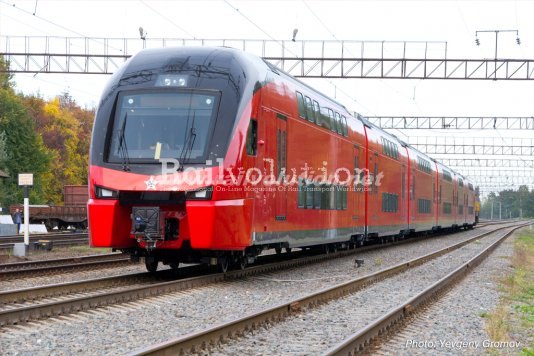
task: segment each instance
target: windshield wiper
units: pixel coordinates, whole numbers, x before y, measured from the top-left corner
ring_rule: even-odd
[[[128,152],[126,144],[125,133],[125,128],[127,120],[127,112],[125,112],[124,118],[122,123],[121,128],[119,135],[119,143],[118,150],[120,155],[122,159],[123,171],[130,171],[129,163],[130,163]]]
[[[187,137],[185,141],[185,143],[179,156],[179,160],[180,166],[178,170],[181,171],[185,170],[184,169],[184,164],[186,159],[187,161],[190,157],[196,137],[196,129],[194,125],[195,119],[195,113],[193,113],[192,124]]]

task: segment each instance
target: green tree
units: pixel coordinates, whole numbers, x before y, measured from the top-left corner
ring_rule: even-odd
[[[66,91],[63,94],[49,101],[33,96],[24,97],[26,107],[35,122],[37,131],[42,137],[45,145],[51,157],[50,171],[45,174],[44,178],[47,183],[44,193],[47,201],[58,205],[62,202],[63,185],[70,184],[87,184],[88,174],[88,156],[90,137],[94,115],[94,111],[80,108]]]
[[[16,95],[11,88],[0,88],[0,132],[5,132],[5,149],[8,158],[4,163],[6,169],[10,175],[6,180],[0,195],[0,200],[4,206],[22,201],[22,191],[17,184],[18,173],[26,172],[30,172],[34,174],[34,185],[30,197],[33,203],[43,203],[43,176],[49,169],[49,158],[40,135],[36,133],[34,122],[26,110],[20,97]]]
[[[0,88],[3,89],[12,89],[14,85],[13,79],[13,75],[9,70],[9,61],[5,60],[3,56],[0,56]]]

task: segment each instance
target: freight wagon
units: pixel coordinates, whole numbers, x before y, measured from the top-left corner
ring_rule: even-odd
[[[44,224],[48,230],[56,228],[62,230],[71,227],[78,229],[87,229],[87,206],[88,194],[87,185],[64,185],[64,206],[34,205],[30,205],[29,209],[30,215],[29,220],[31,224]],[[23,213],[23,204],[16,204],[9,207],[12,216],[18,208]]]

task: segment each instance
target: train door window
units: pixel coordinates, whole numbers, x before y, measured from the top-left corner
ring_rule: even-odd
[[[304,99],[303,95],[299,92],[296,92],[298,104],[298,108],[299,114],[300,117],[305,119],[306,117],[306,111],[305,106]]]
[[[401,175],[401,198],[404,199],[405,199],[405,183],[406,177],[405,179],[406,171],[405,173],[405,168],[403,165]]]
[[[415,175],[412,175],[412,180],[410,188],[410,200],[414,200],[415,198]]]
[[[341,116],[342,120],[343,134],[343,135],[348,137],[348,129],[347,118],[345,116]]]
[[[354,159],[354,178],[353,180],[354,192],[358,192],[361,185],[362,181],[359,180],[360,176],[359,163],[358,156],[355,156]]]
[[[342,210],[346,210],[347,208],[347,195],[348,187],[344,186],[342,186],[342,193],[341,198],[342,196]]]
[[[341,186],[337,185],[334,185],[335,197],[335,209],[338,210],[342,210],[342,195]]]
[[[336,116],[336,131],[338,134],[342,134],[342,129],[341,125],[342,125],[341,119],[341,115],[340,114],[336,112],[335,114]]]
[[[313,106],[315,122],[316,124],[321,125],[321,118],[320,111],[320,107],[318,102],[314,100],[313,102]]]
[[[306,119],[309,121],[313,122],[315,121],[313,107],[311,99],[307,96],[305,96],[306,114]]]
[[[249,124],[248,133],[247,131],[246,150],[247,154],[252,156],[256,156],[257,152],[257,120],[253,119],[251,119]]]
[[[307,184],[306,188],[306,208],[309,209],[313,209],[314,199],[313,197],[314,193],[314,184],[310,182],[310,183]]]
[[[336,124],[334,111],[332,109],[328,109],[329,116],[330,120],[330,127],[331,131],[335,132],[336,130]]]
[[[435,202],[436,200],[436,186],[434,181],[432,188],[432,194],[433,198],[432,201]]]
[[[440,183],[439,190],[438,203],[441,203],[442,197],[442,186]]]
[[[374,175],[373,179],[374,193],[377,193],[378,191],[377,179],[378,171],[378,167],[376,162],[374,165]]]

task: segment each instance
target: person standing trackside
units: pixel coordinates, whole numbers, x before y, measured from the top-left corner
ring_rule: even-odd
[[[22,222],[22,219],[21,214],[19,209],[16,209],[16,210],[14,214],[14,222],[17,226],[17,236],[20,232],[20,226]]]

